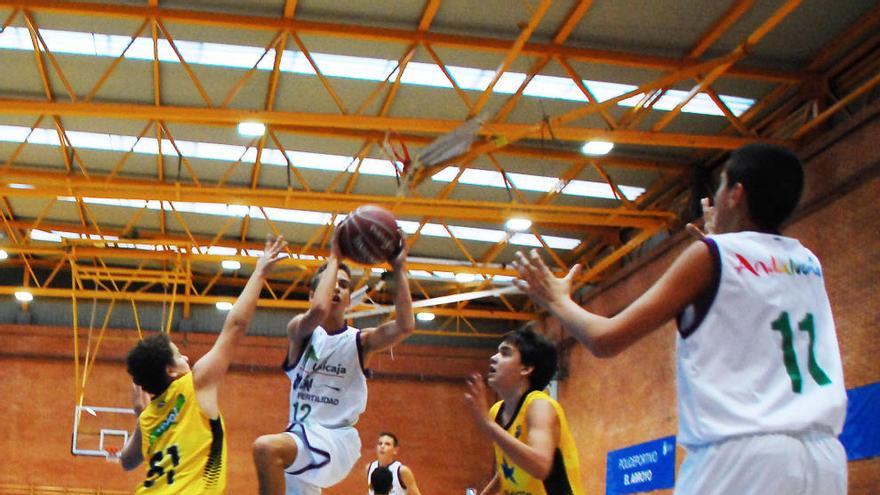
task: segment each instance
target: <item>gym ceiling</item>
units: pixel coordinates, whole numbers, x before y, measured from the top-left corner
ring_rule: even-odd
[[[358,205],[371,202],[393,210],[407,233],[414,301],[506,288],[515,273],[508,265],[517,250],[538,248],[550,266],[561,271],[578,262],[587,266],[576,285],[587,292],[659,242],[675,234],[695,215],[693,198],[710,193],[712,173],[732,148],[765,141],[798,149],[877,98],[880,77],[880,7],[873,0],[662,0],[505,0],[345,1],[311,0],[122,1],[0,0],[0,246],[9,256],[0,262],[0,295],[27,291],[37,298],[176,304],[186,317],[193,307],[231,301],[246,279],[266,236],[284,234],[292,256],[273,275],[259,305],[297,311],[307,308],[307,282],[327,251],[332,224]],[[419,308],[436,315],[434,322],[418,324],[421,332],[470,337],[492,334],[484,328],[534,318],[535,310],[521,294],[500,295]],[[385,142],[411,154],[475,116],[484,121],[468,154],[421,172],[412,189],[400,188]],[[374,290],[385,267],[355,267],[356,288],[368,284],[373,302],[390,304],[389,290]],[[251,137],[238,132],[241,122],[264,123],[266,131]],[[607,155],[584,154],[587,142],[614,143]],[[532,221],[523,231],[505,226],[512,217]],[[223,268],[221,262],[239,261],[240,269]]]

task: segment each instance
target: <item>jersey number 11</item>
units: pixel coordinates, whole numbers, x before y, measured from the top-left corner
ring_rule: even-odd
[[[782,312],[777,319],[771,323],[771,328],[775,331],[779,331],[782,335],[782,341],[783,359],[786,370],[791,380],[793,393],[802,393],[803,381],[797,359],[794,343],[795,334],[792,328],[788,312]],[[818,363],[815,356],[815,331],[812,313],[807,313],[804,319],[798,322],[798,329],[809,334],[809,340],[808,370],[813,379],[820,385],[826,385],[832,382]]]

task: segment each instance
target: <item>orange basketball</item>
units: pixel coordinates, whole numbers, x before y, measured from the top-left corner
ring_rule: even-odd
[[[368,265],[380,263],[395,258],[403,248],[403,236],[392,213],[384,208],[374,205],[363,205],[355,210],[336,227],[336,235],[342,255],[358,263]]]

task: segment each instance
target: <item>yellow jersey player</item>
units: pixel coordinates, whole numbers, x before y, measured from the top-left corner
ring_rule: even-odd
[[[495,475],[480,495],[499,493],[503,495],[581,495],[583,491],[580,478],[577,451],[562,407],[544,391],[556,371],[557,353],[553,344],[545,337],[536,333],[527,327],[507,334],[490,360],[490,370],[487,377],[488,384],[497,393],[501,400],[494,404],[486,416],[485,388],[481,374],[472,374],[468,380],[468,390],[465,397],[468,408],[481,431],[493,440],[495,453]]]
[[[228,314],[221,332],[212,348],[190,368],[188,359],[164,333],[143,339],[129,353],[126,359],[127,368],[135,385],[133,401],[138,420],[136,428],[120,454],[123,469],[132,470],[146,460],[148,465],[144,481],[139,484],[135,494],[221,494],[226,492],[227,448],[224,423],[218,407],[218,389],[228,369],[235,348],[249,326],[265,278],[278,260],[278,255],[286,245],[282,237],[274,241],[267,241],[264,251],[240,296]]]

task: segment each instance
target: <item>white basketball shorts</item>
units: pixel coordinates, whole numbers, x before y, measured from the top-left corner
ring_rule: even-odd
[[[830,433],[816,432],[804,432],[793,434],[763,434],[735,438],[689,450],[680,470],[674,491],[674,495],[847,495],[847,460],[845,450],[837,438]]]

